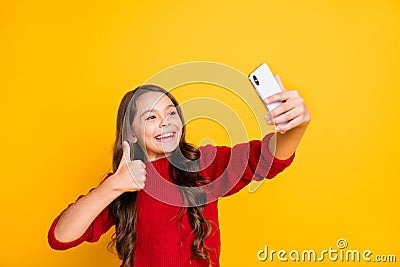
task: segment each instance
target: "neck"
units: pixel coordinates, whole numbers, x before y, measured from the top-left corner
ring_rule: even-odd
[[[167,153],[165,154],[161,154],[146,156],[145,158],[145,162],[149,162],[164,158],[166,158],[170,156],[171,156],[172,153]]]

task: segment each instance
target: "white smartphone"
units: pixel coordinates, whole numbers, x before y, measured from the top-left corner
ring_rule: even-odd
[[[270,69],[266,63],[262,63],[259,67],[254,70],[248,77],[253,86],[261,99],[265,104],[264,99],[277,93],[282,92],[282,90],[279,85],[272,73]],[[269,111],[271,111],[283,103],[280,101],[278,102],[270,103],[265,105]],[[277,126],[284,126],[287,122],[281,123]]]

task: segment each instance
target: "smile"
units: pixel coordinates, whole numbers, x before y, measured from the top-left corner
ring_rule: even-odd
[[[175,139],[176,132],[168,132],[166,133],[165,133],[161,135],[156,136],[155,139],[159,142],[169,142]]]

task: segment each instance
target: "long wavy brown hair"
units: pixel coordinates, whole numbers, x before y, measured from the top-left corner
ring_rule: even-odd
[[[122,144],[123,140],[124,123],[132,126],[133,119],[137,112],[136,105],[136,101],[139,96],[148,92],[160,92],[168,96],[175,106],[183,125],[182,132],[178,147],[172,153],[171,161],[176,163],[170,164],[169,171],[173,182],[178,185],[184,201],[189,204],[181,208],[180,213],[180,220],[186,211],[188,211],[190,222],[194,236],[194,240],[191,247],[192,254],[192,258],[199,258],[207,260],[208,264],[211,265],[209,250],[204,243],[204,239],[211,233],[211,227],[209,221],[203,216],[203,212],[206,201],[206,193],[197,186],[209,183],[208,181],[200,176],[197,171],[185,171],[188,170],[198,170],[197,166],[200,155],[199,150],[194,146],[185,141],[185,125],[183,115],[178,103],[174,97],[166,90],[156,85],[142,85],[133,90],[126,93],[121,101],[118,111],[116,129],[116,137],[113,149],[113,174],[117,170],[123,154]],[[129,267],[134,266],[135,259],[134,250],[136,238],[136,226],[137,211],[136,204],[137,196],[137,192],[125,192],[113,201],[109,206],[111,215],[115,222],[116,229],[108,248],[115,247],[124,267]],[[131,147],[132,154],[130,159],[144,161],[146,155],[138,142],[133,143],[128,141]],[[190,188],[195,190],[184,190]]]

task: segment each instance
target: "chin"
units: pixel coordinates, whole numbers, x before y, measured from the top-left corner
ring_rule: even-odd
[[[163,153],[167,154],[170,153],[174,152],[178,147],[178,145],[164,145],[163,148]]]

